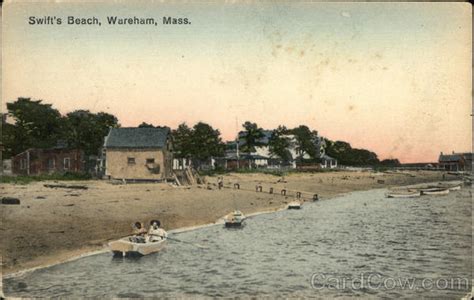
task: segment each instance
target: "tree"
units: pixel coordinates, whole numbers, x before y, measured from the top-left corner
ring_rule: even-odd
[[[288,129],[284,126],[279,125],[277,129],[274,130],[270,139],[269,140],[269,151],[271,155],[277,156],[285,162],[289,162],[292,158],[291,154],[289,150],[290,146],[291,146],[291,142],[290,138],[286,136]]]
[[[173,142],[175,157],[178,158],[190,158],[192,154],[191,152],[192,146],[192,129],[187,126],[186,123],[183,123],[178,126],[178,128],[172,131]]]
[[[379,163],[383,166],[392,167],[398,167],[402,165],[398,159],[384,159],[386,160],[383,160]]]
[[[313,134],[309,128],[305,125],[301,125],[291,130],[295,137],[296,143],[296,150],[300,159],[303,159],[304,154],[308,154],[312,158],[316,158],[318,153],[317,153]]]
[[[225,146],[221,139],[219,130],[213,128],[209,125],[202,122],[200,122],[193,126],[192,139],[191,146],[193,159],[195,159],[199,162],[203,162],[214,156],[221,156],[224,154],[224,150]]]
[[[76,111],[68,113],[65,118],[65,125],[64,136],[69,147],[85,150],[84,151],[86,155],[97,155],[99,150],[103,146],[104,137],[107,135],[110,128],[119,127],[118,121],[116,117],[108,113],[100,112],[96,114],[86,110],[76,110]]]
[[[155,126],[151,124],[145,123],[147,122],[143,122],[137,127],[140,128],[154,128]]]
[[[15,124],[6,125],[2,133],[5,146],[9,151],[11,155],[15,155],[33,147],[45,148],[54,146],[59,138],[61,137],[64,123],[59,111],[53,108],[51,104],[45,104],[40,100],[31,100],[31,98],[19,98],[14,102],[7,104],[8,115],[13,118]]]
[[[243,152],[250,153],[256,151],[255,147],[257,147],[263,145],[260,141],[260,139],[264,137],[263,129],[259,127],[256,123],[252,123],[248,121],[246,121],[242,126],[246,130],[242,132],[242,136],[239,135],[239,140],[243,140],[243,144],[241,148],[242,153]]]
[[[2,122],[2,125],[0,135],[2,138],[2,142],[4,145],[3,157],[4,159],[8,159],[12,157],[14,155],[21,152],[17,147],[19,147],[19,143],[16,143],[16,138],[19,134],[15,132],[19,130],[15,125],[7,123],[8,122]]]
[[[334,142],[326,140],[326,153],[330,156],[336,158],[340,164],[344,165],[363,166],[372,165],[376,165],[380,163],[375,153],[365,149],[358,149],[352,148],[350,144],[346,142],[342,141],[338,141]]]
[[[200,121],[192,127],[194,128],[190,128],[184,123],[180,124],[177,129],[172,131],[175,152],[177,158],[188,158],[192,160],[195,166],[199,167],[204,162],[210,159],[211,157],[222,156],[224,153],[225,146],[221,139],[219,130],[213,128],[209,125]]]

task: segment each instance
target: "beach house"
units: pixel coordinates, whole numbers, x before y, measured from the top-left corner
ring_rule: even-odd
[[[63,145],[59,145],[55,147],[46,149],[34,148],[29,149],[14,156],[11,161],[12,174],[17,175],[36,175],[71,172],[76,173],[85,171],[85,160],[84,151],[77,149],[70,149]]]
[[[439,168],[449,171],[472,171],[472,159],[473,153],[455,153],[453,150],[452,154],[444,154],[441,151],[439,158]]]
[[[289,141],[288,153],[290,158],[289,161],[283,162],[281,158],[276,155],[271,153],[269,143],[273,134],[273,130],[263,130],[261,138],[257,141],[259,145],[255,147],[255,151],[248,153],[241,152],[245,145],[245,138],[246,132],[242,131],[238,133],[238,142],[227,142],[226,158],[226,169],[245,168],[279,168],[283,167],[296,168],[303,161],[312,159],[307,153],[301,153],[298,149],[295,135],[291,134],[284,135]],[[318,168],[337,168],[337,160],[325,154],[325,142],[323,137],[317,135],[313,137],[313,142],[317,156],[316,158],[320,159],[321,163],[313,164]],[[240,151],[237,151],[237,143]]]
[[[127,128],[112,128],[105,138],[102,153],[101,163],[105,177],[113,179],[138,180],[148,180],[159,181],[172,178],[173,157],[171,133],[169,127],[140,128],[129,127]]]

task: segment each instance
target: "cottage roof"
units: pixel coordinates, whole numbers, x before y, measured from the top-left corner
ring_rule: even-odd
[[[439,162],[457,162],[462,160],[462,155],[460,154],[455,153],[455,154],[444,155],[440,155],[439,160]]]
[[[129,127],[127,128],[112,128],[109,133],[105,140],[104,146],[107,148],[165,148],[170,131],[168,127],[144,128]]]

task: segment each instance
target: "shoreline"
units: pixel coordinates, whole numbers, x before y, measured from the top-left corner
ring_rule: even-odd
[[[0,275],[5,279],[20,277],[22,276],[40,269],[43,269],[55,266],[61,264],[71,262],[83,258],[91,256],[106,253],[111,251],[104,244],[104,247],[100,249],[94,250],[85,250],[81,253],[64,260],[59,259],[56,261],[45,265],[41,265],[30,268],[17,271],[9,273],[1,274]],[[213,223],[179,228],[169,230],[167,234],[178,234],[188,232],[205,228],[224,224],[223,217],[222,217],[217,220]],[[282,208],[274,210],[258,211],[246,215],[246,219],[260,215],[274,213],[286,210],[286,207],[282,207]],[[339,195],[341,196],[347,194],[347,193]]]
[[[94,244],[84,245],[81,247],[72,247],[72,249],[53,249],[48,254],[29,258],[24,262],[18,265],[2,268],[2,277],[7,278],[18,277],[36,270],[72,261],[89,256],[104,253],[108,251],[107,246],[108,242],[128,235],[126,234],[117,235],[117,233],[101,239]],[[272,213],[286,209],[286,203],[292,199],[288,197],[279,196],[275,198],[271,195],[246,191],[241,191],[239,195],[230,197],[228,194],[239,193],[235,191],[222,191],[214,190],[207,193],[219,192],[220,193],[227,192],[226,198],[238,197],[240,199],[234,202],[241,201],[240,198],[246,198],[243,201],[251,205],[242,209],[247,217],[250,217],[262,214]],[[199,229],[205,227],[219,225],[227,211],[223,211],[217,218],[196,218],[192,220],[175,219],[165,227],[169,233],[176,234]],[[346,189],[323,196],[319,201],[329,200],[353,192],[377,189],[386,189],[393,185],[389,184],[379,185],[358,186],[349,190]],[[195,187],[183,189],[164,188],[161,184],[153,187],[159,187],[167,193],[173,193],[182,194],[189,190],[194,191],[193,195],[206,189],[200,188]],[[428,180],[433,178],[429,176],[426,178],[419,178],[413,182],[409,180],[402,185],[410,185],[423,182],[426,183],[439,181],[439,177],[434,180]],[[269,202],[254,206],[254,201],[261,201],[262,199]],[[233,206],[239,208],[243,206],[233,203],[227,203],[229,207]],[[261,180],[256,181],[254,178],[244,178],[249,179],[252,184]],[[398,174],[387,174],[387,176],[405,176]],[[246,193],[246,197],[241,197],[242,193]],[[144,187],[143,186],[133,186],[143,189]],[[118,232],[129,232],[129,229]],[[295,179],[290,177],[289,181]],[[221,198],[216,201],[223,201]],[[332,174],[338,176],[342,174]],[[19,189],[25,189],[24,186]],[[199,198],[204,195],[198,195]],[[163,218],[166,222],[167,218]]]
[[[110,251],[105,245],[102,249],[92,250],[86,250],[82,253],[72,257],[65,260],[58,260],[46,265],[42,265],[26,269],[11,273],[3,274],[3,278],[6,279],[20,277],[22,276],[40,269],[43,269],[55,266],[61,264],[70,262],[87,257],[100,254],[106,253]],[[224,224],[223,217],[222,217],[217,220],[213,223],[172,229],[167,232],[170,234],[178,234],[182,233],[201,229],[205,228]],[[338,194],[332,197],[318,200],[318,201],[327,201],[336,198],[344,197],[353,193],[362,192],[374,191],[381,190],[388,190],[388,188],[373,188],[375,189],[360,190]],[[287,210],[286,205],[278,209],[272,210],[257,211],[246,215],[246,219],[261,215],[275,213]],[[427,182],[424,184],[433,184],[438,182],[436,181],[434,182]],[[314,201],[303,201],[306,202],[314,203]],[[404,185],[399,187],[405,187]]]

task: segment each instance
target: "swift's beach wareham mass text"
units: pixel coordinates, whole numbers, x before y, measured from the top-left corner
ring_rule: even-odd
[[[274,2],[210,2],[142,1],[133,3],[112,1],[21,2],[9,0],[2,4],[2,84],[0,158],[0,237],[1,273],[0,298],[112,298],[249,299],[298,298],[473,299],[472,288],[472,126],[472,7],[466,3],[348,3],[278,1]]]
[[[106,19],[105,25],[151,25],[158,26],[159,24],[168,25],[188,25],[192,23],[187,18],[179,18],[169,17],[155,18],[127,17],[107,16]],[[35,16],[30,16],[28,19],[28,25],[95,25],[102,26],[102,21],[97,17],[81,17],[69,16],[65,17],[51,16],[45,16],[41,17]]]

